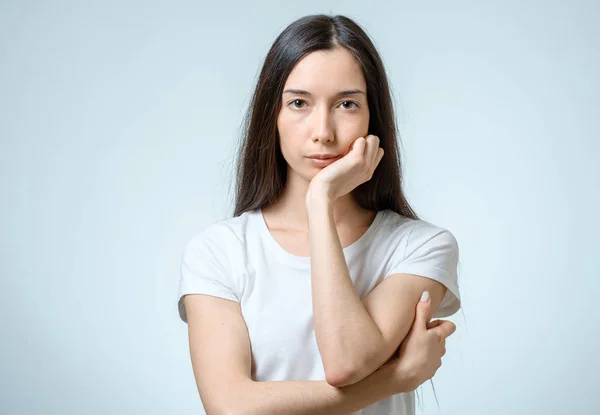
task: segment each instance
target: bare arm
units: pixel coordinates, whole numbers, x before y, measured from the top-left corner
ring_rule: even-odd
[[[363,379],[372,373],[391,357],[406,336],[415,317],[415,306],[424,290],[431,294],[431,316],[437,310],[446,292],[446,287],[434,280],[417,275],[405,274],[391,275],[377,286],[362,302],[357,294],[350,276],[334,220],[332,205],[324,198],[317,198],[308,205],[310,213],[309,218],[311,255],[311,279],[315,332],[329,383],[337,387],[350,385]]]
[[[353,285],[346,262],[334,220],[332,204],[322,198],[317,198],[309,204],[309,224],[312,298],[315,332],[327,379],[330,384],[339,387],[352,383],[356,378],[356,371],[360,368],[370,367],[366,363],[381,352],[384,337],[364,306]],[[361,374],[367,375],[361,369]],[[393,349],[388,357],[393,354]],[[399,346],[399,340],[395,348]]]
[[[411,390],[408,378],[403,386],[404,380],[392,366],[384,366],[361,381],[345,387],[337,388],[324,381],[280,381],[256,382],[251,379],[251,351],[248,332],[238,303],[216,297],[205,295],[186,295],[184,299],[188,320],[189,345],[195,379],[205,409],[208,415],[232,415],[240,414],[259,415],[280,414],[289,415],[312,414],[350,414],[394,394]]]
[[[392,367],[384,367],[357,383],[340,388],[336,388],[325,381],[274,381],[264,382],[242,381],[235,386],[238,400],[237,407],[232,413],[236,414],[261,415],[277,414],[294,415],[347,415],[355,412],[398,392],[392,390],[390,383]]]

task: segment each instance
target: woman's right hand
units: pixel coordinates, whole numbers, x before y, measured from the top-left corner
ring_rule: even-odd
[[[455,323],[447,320],[437,320],[430,322],[431,314],[431,302],[427,293],[427,301],[421,301],[417,304],[415,318],[409,332],[399,347],[399,355],[395,354],[384,366],[393,366],[392,380],[398,392],[409,392],[414,390],[428,379],[432,378],[441,365],[441,358],[446,352],[445,341],[456,329]]]

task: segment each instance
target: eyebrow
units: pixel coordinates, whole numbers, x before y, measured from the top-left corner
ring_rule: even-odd
[[[352,89],[348,90],[344,90],[339,92],[334,96],[345,96],[359,94],[367,95],[362,90],[358,89]],[[311,96],[313,95],[309,92],[304,90],[294,89],[288,89],[283,92],[283,94],[288,93],[307,96]]]

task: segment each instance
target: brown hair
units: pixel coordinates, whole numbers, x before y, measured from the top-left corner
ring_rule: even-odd
[[[278,199],[284,188],[287,176],[287,163],[281,152],[277,127],[277,119],[281,104],[282,91],[286,80],[296,64],[305,56],[313,51],[331,50],[337,47],[344,47],[356,58],[362,69],[367,84],[367,99],[370,113],[369,134],[378,135],[384,154],[371,179],[354,189],[353,194],[361,207],[371,210],[381,210],[390,209],[411,219],[419,219],[409,204],[402,190],[402,172],[397,140],[397,129],[391,93],[382,60],[368,36],[359,25],[349,18],[341,15],[331,16],[320,14],[305,16],[295,21],[283,30],[273,43],[265,59],[243,123],[242,142],[239,147],[234,215],[238,216],[245,212],[267,206]]]

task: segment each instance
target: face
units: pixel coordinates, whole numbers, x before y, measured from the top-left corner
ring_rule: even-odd
[[[288,164],[288,178],[292,175],[297,175],[309,181],[321,169],[327,164],[314,162],[309,156],[318,153],[330,153],[340,157],[348,153],[352,142],[359,137],[368,136],[369,114],[367,98],[366,82],[359,64],[353,56],[344,47],[329,51],[314,51],[298,62],[288,77],[284,86],[280,110],[277,121],[277,126],[280,138],[281,151]]]

